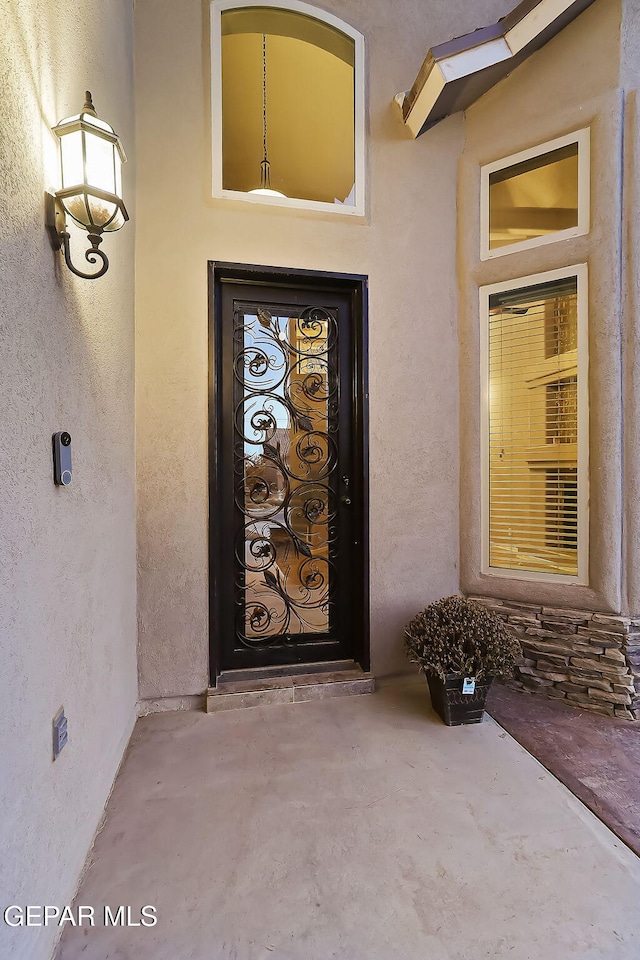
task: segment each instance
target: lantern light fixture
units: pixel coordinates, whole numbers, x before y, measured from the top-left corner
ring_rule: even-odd
[[[92,100],[91,94],[88,90],[82,112],[61,121],[53,130],[60,142],[62,188],[54,193],[47,193],[46,221],[54,250],[63,250],[66,265],[75,275],[87,279],[95,279],[104,275],[109,267],[108,256],[99,248],[103,233],[119,230],[129,218],[122,199],[121,167],[126,157],[119,139],[111,126],[97,116]],[[92,273],[83,272],[72,263],[70,251],[70,235],[67,229],[67,214],[78,226],[87,231],[91,247],[85,251],[85,259],[92,265],[100,263],[99,269]]]

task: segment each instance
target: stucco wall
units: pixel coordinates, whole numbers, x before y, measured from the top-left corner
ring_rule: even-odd
[[[378,675],[404,667],[400,627],[424,603],[458,588],[458,433],[455,248],[456,161],[462,146],[462,116],[452,118],[415,143],[410,140],[394,110],[393,96],[411,85],[429,46],[498,18],[512,6],[510,0],[442,2],[438,0],[334,0],[322,6],[364,33],[367,44],[369,219],[365,221],[210,200],[210,138],[208,4],[193,0],[171,5],[160,0],[136,2],[136,78],[138,102],[137,347],[137,414],[139,490],[139,643],[141,695],[148,698],[201,692],[208,685],[207,552],[207,260],[219,260],[364,274],[370,277],[370,432],[372,668]]]
[[[44,188],[59,187],[56,151],[50,126],[81,108],[86,87],[92,90],[98,112],[115,124],[132,159],[134,145],[130,0],[62,0],[0,0],[0,343],[2,355],[0,457],[0,905],[69,903],[134,720],[136,696],[135,643],[135,575],[133,226],[103,242],[112,264],[107,276],[93,283],[73,277],[50,247],[44,228]],[[38,927],[11,929],[0,921],[0,954],[3,959],[47,960],[57,930]],[[74,479],[69,488],[55,488],[52,478],[51,435],[66,428],[73,437]],[[52,762],[52,717],[63,704],[69,720],[69,742],[56,762]],[[125,197],[133,201],[133,162],[125,168]]]
[[[622,169],[624,106],[620,83],[620,34],[621,4],[615,0],[599,0],[559,35],[467,111],[465,126],[466,142],[460,165],[458,209],[460,308],[461,430],[461,546],[462,586],[467,592],[520,601],[590,610],[620,612],[623,607],[623,501],[621,479],[623,466],[621,261]],[[588,587],[493,577],[481,574],[480,496],[480,419],[479,286],[581,263],[589,265],[590,502],[590,578]],[[586,126],[591,128],[591,229],[588,235],[480,262],[479,210],[480,166]]]
[[[640,98],[640,0],[623,0],[621,32],[621,78],[625,107],[624,144],[624,184],[622,197],[624,218],[622,235],[623,253],[622,263],[624,336],[623,348],[625,416],[624,429],[625,451],[624,470],[626,575],[623,586],[626,597],[625,612],[640,612],[640,392],[637,387],[640,382]]]

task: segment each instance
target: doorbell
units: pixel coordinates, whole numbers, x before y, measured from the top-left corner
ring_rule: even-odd
[[[58,485],[70,485],[72,478],[71,443],[71,437],[69,433],[65,431],[54,432],[53,439],[54,482]]]

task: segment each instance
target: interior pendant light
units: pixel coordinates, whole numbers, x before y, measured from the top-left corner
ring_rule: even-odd
[[[270,164],[267,154],[267,85],[266,62],[266,34],[262,35],[262,59],[263,77],[262,81],[263,101],[263,158],[260,164],[260,187],[249,191],[252,194],[277,197],[285,197],[284,194],[271,188],[270,173]]]

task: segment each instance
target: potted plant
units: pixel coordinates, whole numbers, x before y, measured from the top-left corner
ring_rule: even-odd
[[[409,622],[405,629],[407,656],[427,675],[433,707],[447,725],[455,725],[482,722],[486,697],[494,677],[512,674],[517,660],[521,653],[519,642],[499,617],[479,603],[459,596],[451,596],[432,603]]]

